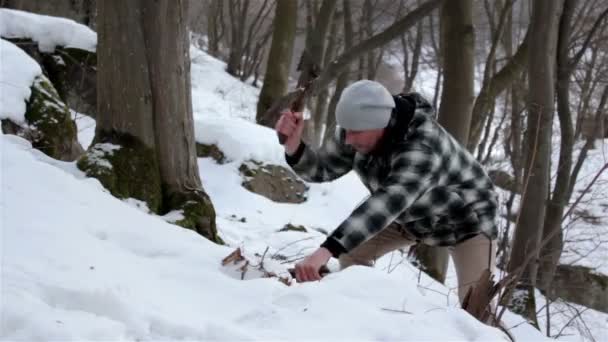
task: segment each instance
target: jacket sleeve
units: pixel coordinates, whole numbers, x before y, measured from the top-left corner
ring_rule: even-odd
[[[435,182],[440,162],[440,158],[427,146],[420,145],[415,147],[407,147],[392,158],[390,171],[386,180],[379,189],[371,195],[351,213],[349,217],[332,233],[322,245],[330,251],[335,258],[343,253],[347,253],[371,238],[395,220],[427,189]]]
[[[297,174],[305,180],[309,182],[327,182],[338,178],[352,170],[355,153],[353,149],[337,141],[336,137],[328,140],[325,146],[317,152],[303,143],[301,143],[295,154],[291,156],[286,155],[286,161]]]

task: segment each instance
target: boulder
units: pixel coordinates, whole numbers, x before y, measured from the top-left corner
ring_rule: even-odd
[[[308,188],[291,170],[281,166],[268,164],[266,165],[253,161],[249,161],[241,165],[239,169],[244,178],[242,185],[250,191],[256,193],[276,202],[287,203],[301,203],[307,200],[306,195]]]

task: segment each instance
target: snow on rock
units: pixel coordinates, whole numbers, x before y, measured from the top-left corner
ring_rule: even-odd
[[[43,52],[53,52],[56,46],[71,47],[77,48],[95,53],[97,42],[97,37],[96,33],[86,26],[69,19],[35,14],[27,12],[9,9],[0,9],[0,36],[6,38],[19,38],[30,39],[38,43],[39,50]]]
[[[25,124],[26,101],[29,100],[31,93],[31,87],[36,77],[42,74],[42,70],[35,60],[14,44],[1,38],[0,41],[0,119],[8,119],[19,125]],[[3,10],[0,10],[0,26],[2,26],[2,19],[1,15]]]

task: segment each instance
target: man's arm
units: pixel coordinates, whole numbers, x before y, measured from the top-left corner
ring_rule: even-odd
[[[335,138],[331,138],[323,148],[317,151],[314,150],[302,142],[296,151],[293,155],[286,154],[286,161],[298,175],[308,182],[327,182],[338,178],[352,170],[355,153],[353,149],[340,143]]]
[[[439,167],[440,159],[429,147],[420,145],[416,147],[407,147],[392,160],[390,173],[382,187],[354,210],[351,214],[327,239],[322,245],[335,257],[352,250],[364,242],[370,239],[380,231],[385,228],[396,219],[426,190],[430,187],[435,180],[435,176]]]
[[[277,132],[287,138],[284,143],[285,149],[285,157],[287,162],[298,175],[308,182],[324,182],[333,180],[347,173],[352,169],[355,152],[353,149],[340,142],[334,137],[328,141],[325,147],[319,151],[315,151],[304,144],[301,139],[304,127],[303,113],[298,112],[284,111],[274,127]]]

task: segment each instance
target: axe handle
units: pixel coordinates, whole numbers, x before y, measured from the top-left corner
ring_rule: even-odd
[[[301,112],[304,108],[304,101],[311,83],[310,81],[303,89],[303,90],[296,98],[292,104],[291,103],[290,110],[293,112]],[[280,145],[284,145],[288,137],[285,134],[277,132],[278,137]]]

